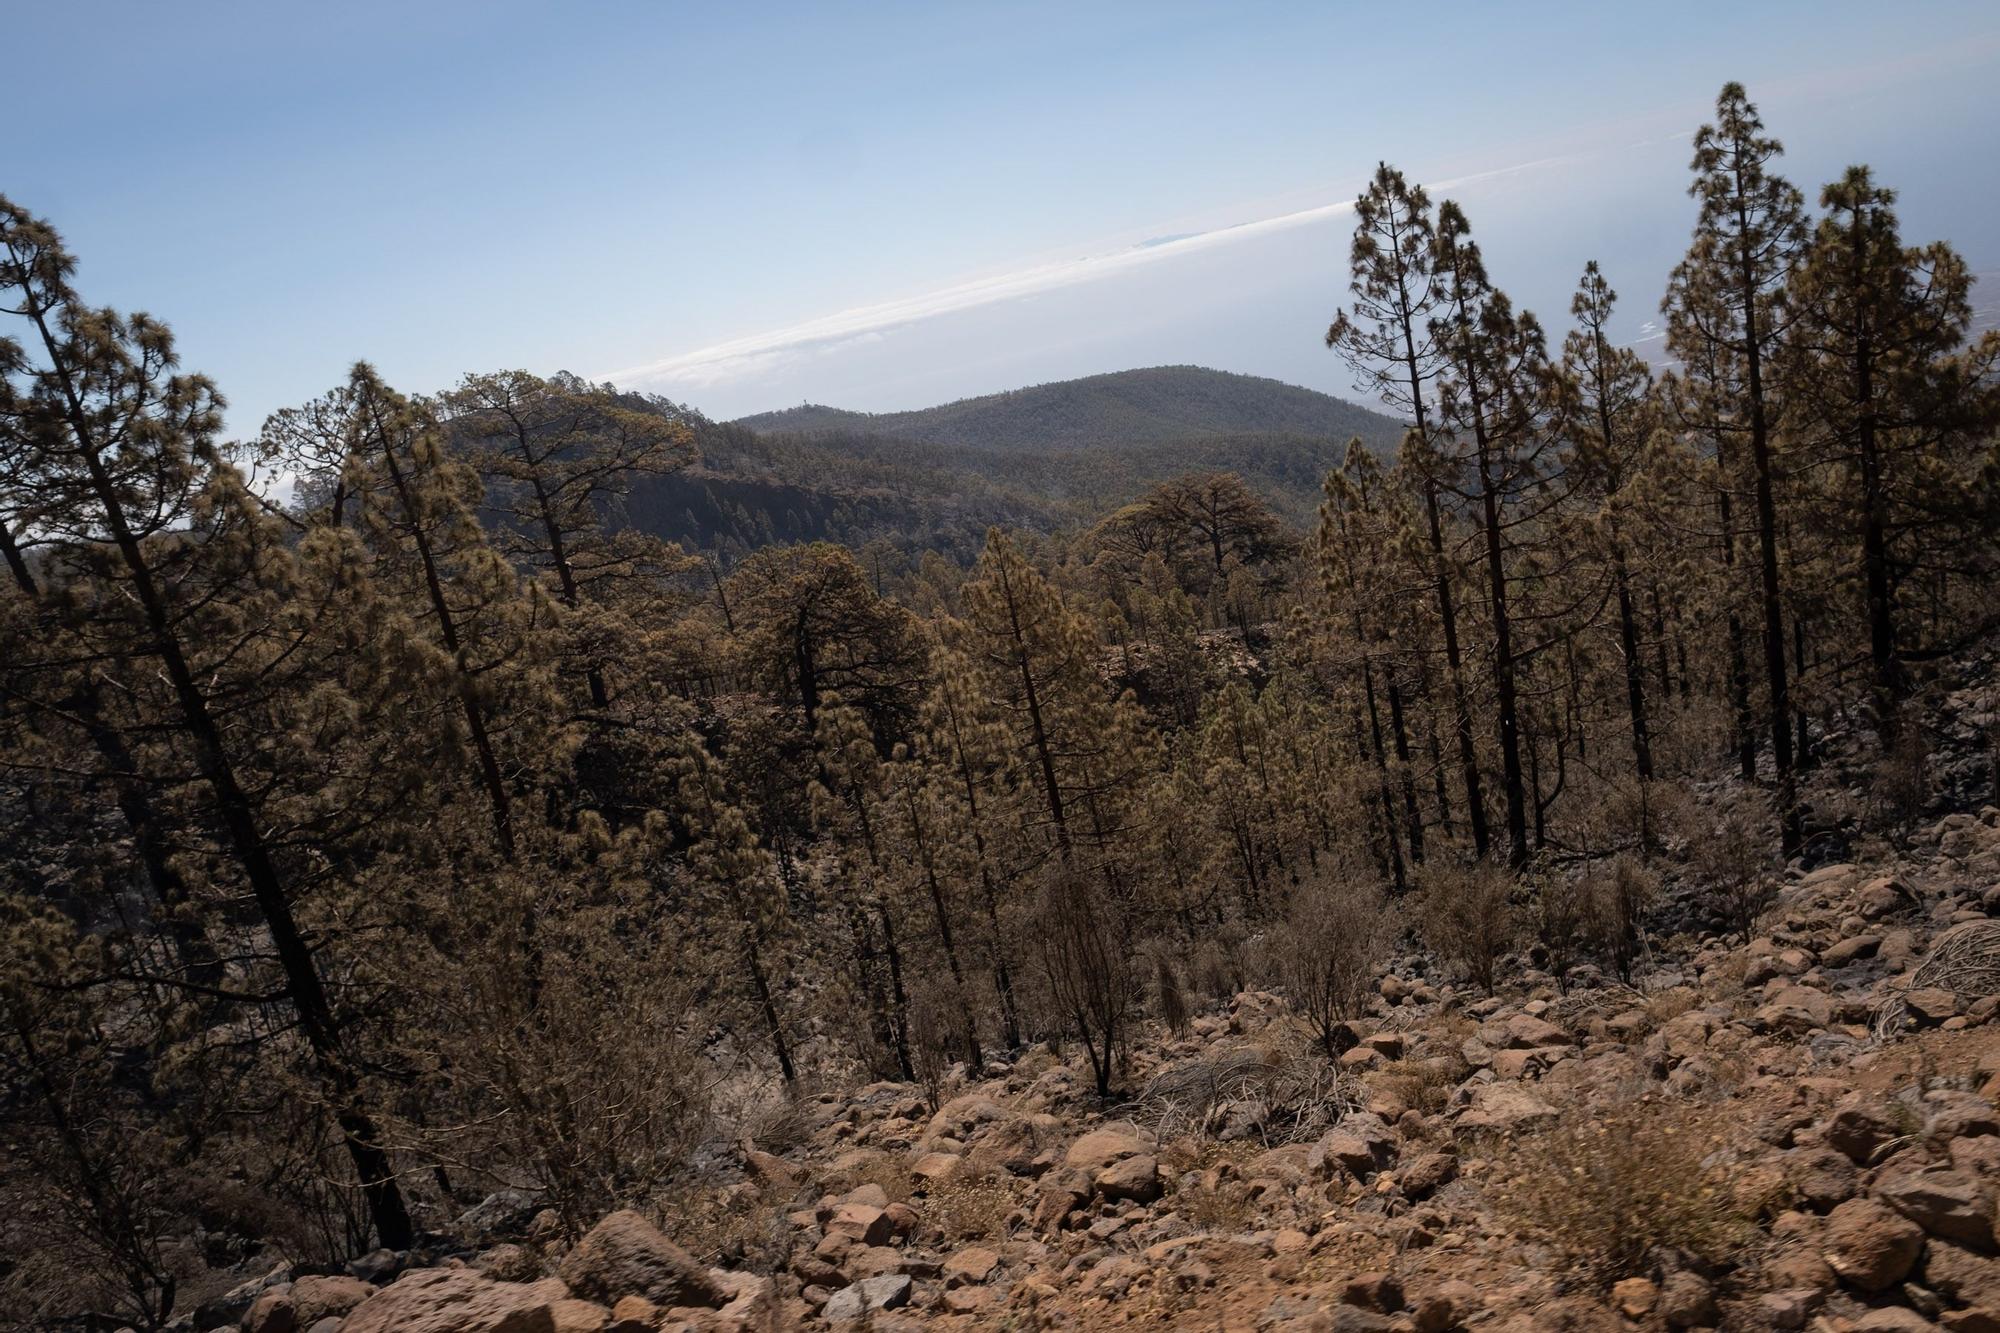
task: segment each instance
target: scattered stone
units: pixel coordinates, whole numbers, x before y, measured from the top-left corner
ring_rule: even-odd
[[[1858,1101],[1838,1109],[1824,1130],[1824,1140],[1858,1165],[1869,1165],[1881,1147],[1902,1136],[1904,1131],[1894,1116],[1887,1108],[1870,1101]]]
[[[1909,1019],[1921,1026],[1940,1024],[1958,1014],[1959,1008],[1957,997],[1951,990],[1940,988],[1919,988],[1905,993],[1904,1000]]]
[[[1399,1312],[1404,1307],[1404,1294],[1400,1282],[1392,1275],[1385,1272],[1370,1272],[1355,1276],[1346,1283],[1342,1297],[1344,1304],[1388,1314]]]
[[[1940,1166],[1897,1166],[1893,1164],[1879,1175],[1872,1188],[1876,1196],[1928,1233],[1980,1250],[1991,1250],[1994,1242],[1992,1210],[1978,1181],[1952,1168]]]
[[[878,1246],[888,1243],[894,1232],[893,1223],[883,1208],[864,1203],[848,1202],[838,1207],[824,1229],[827,1237],[840,1237],[851,1243],[866,1246]]]
[[[1836,1207],[1827,1219],[1825,1260],[1843,1281],[1863,1292],[1881,1292],[1906,1278],[1923,1247],[1923,1232],[1917,1225],[1881,1204],[1867,1199],[1852,1199]]]
[[[1719,1316],[1713,1286],[1705,1279],[1690,1271],[1682,1270],[1669,1275],[1660,1287],[1658,1310],[1669,1328],[1681,1329],[1711,1326],[1718,1322]]]
[[[582,1238],[558,1268],[560,1279],[580,1298],[610,1305],[625,1295],[639,1295],[663,1306],[721,1307],[725,1299],[705,1269],[638,1213],[625,1209],[605,1217]]]
[[[1815,1211],[1824,1213],[1853,1197],[1859,1191],[1859,1172],[1846,1155],[1830,1148],[1805,1148],[1792,1153],[1786,1161],[1786,1178],[1798,1200]]]
[[[1142,1154],[1126,1158],[1099,1172],[1094,1179],[1095,1188],[1105,1198],[1112,1201],[1129,1200],[1143,1205],[1157,1200],[1163,1191],[1156,1159],[1150,1155]]]
[[[1641,1320],[1651,1313],[1657,1306],[1660,1296],[1660,1289],[1653,1281],[1642,1277],[1633,1277],[1619,1281],[1613,1286],[1611,1295],[1614,1304],[1628,1319]]]
[[[902,1275],[884,1275],[866,1279],[835,1293],[826,1303],[820,1314],[829,1323],[838,1323],[858,1319],[871,1312],[898,1308],[908,1303],[913,1285],[910,1277]]]
[[[569,1299],[569,1291],[560,1280],[546,1279],[530,1284],[495,1282],[465,1267],[411,1270],[355,1307],[342,1323],[342,1333],[555,1333],[555,1303]]]
[[[1465,1111],[1460,1114],[1458,1122],[1462,1129],[1485,1129],[1511,1133],[1551,1123],[1558,1119],[1555,1109],[1517,1084],[1509,1082],[1495,1082],[1476,1086]]]
[[[1000,1264],[1000,1255],[992,1249],[975,1245],[958,1250],[946,1259],[942,1267],[943,1277],[948,1287],[985,1283]]]

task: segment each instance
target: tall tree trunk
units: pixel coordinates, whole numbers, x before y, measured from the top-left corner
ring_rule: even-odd
[[[1864,210],[1857,206],[1852,217],[1850,250],[1854,266],[1853,289],[1856,299],[1856,339],[1854,357],[1854,380],[1856,444],[1862,484],[1863,561],[1870,646],[1871,680],[1878,733],[1885,747],[1896,739],[1904,680],[1898,649],[1887,547],[1887,516],[1874,389],[1875,357],[1870,319],[1862,310],[1867,260]]]
[[[1798,850],[1800,839],[1786,665],[1774,482],[1757,315],[1757,284],[1748,240],[1749,226],[1746,206],[1738,202],[1739,262],[1744,324],[1744,352],[1750,413],[1750,439],[1756,494],[1763,635],[1782,848],[1787,857]]]
[[[1627,700],[1632,732],[1631,740],[1635,771],[1641,782],[1650,782],[1654,775],[1644,683],[1644,667],[1641,655],[1635,608],[1622,544],[1613,540],[1612,560],[1620,620],[1621,647],[1627,690]]]
[[[1745,783],[1755,783],[1757,775],[1757,747],[1749,695],[1749,679],[1744,627],[1736,603],[1736,581],[1737,537],[1733,526],[1732,481],[1728,452],[1722,440],[1717,438],[1718,500],[1724,573],[1731,698],[1735,719],[1739,775]]]
[[[1411,754],[1401,692],[1394,663],[1385,664],[1385,681],[1405,815],[1410,860],[1414,866],[1420,866],[1424,859],[1423,826],[1411,764]]]

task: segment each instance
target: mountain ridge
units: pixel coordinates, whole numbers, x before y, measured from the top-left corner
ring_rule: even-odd
[[[807,435],[842,433],[1002,451],[1026,450],[1055,451],[1110,445],[1159,444],[1235,435],[1295,436],[1325,439],[1360,435],[1379,447],[1401,433],[1400,425],[1381,413],[1322,392],[1270,378],[1190,365],[1170,365],[1129,369],[1028,386],[907,411],[870,413],[812,403],[737,418],[730,424],[762,434]]]

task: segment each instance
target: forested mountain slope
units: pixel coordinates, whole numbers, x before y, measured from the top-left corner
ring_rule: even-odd
[[[1303,525],[1317,509],[1321,481],[1355,435],[1383,454],[1394,448],[1403,427],[1380,413],[1278,381],[1187,366],[1122,372],[984,397],[915,412],[875,415],[808,406],[722,424],[693,421],[701,461],[685,471],[643,479],[633,490],[626,512],[633,526],[693,548],[735,553],[782,541],[831,540],[854,545],[885,538],[904,550],[937,550],[969,558],[994,523],[1050,533],[1093,520],[1161,481],[1192,471],[1235,471],[1286,520]]]
[[[812,404],[738,419],[737,424],[762,433],[808,434],[838,432],[1004,451],[1055,451],[1138,445],[1236,435],[1284,435],[1346,438],[1357,433],[1372,442],[1393,442],[1401,430],[1376,412],[1319,392],[1271,379],[1192,366],[1164,366],[1116,372],[971,398],[917,411],[871,414]]]

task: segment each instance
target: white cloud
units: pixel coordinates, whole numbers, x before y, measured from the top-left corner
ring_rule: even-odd
[[[1048,262],[958,283],[913,296],[854,308],[621,369],[595,377],[634,387],[665,383],[698,389],[748,378],[804,355],[823,355],[862,340],[877,340],[887,331],[930,318],[1085,283],[1141,267],[1319,222],[1352,212],[1353,200],[1344,200],[1198,232],[1155,237],[1118,250]],[[1438,182],[1427,187],[1434,192],[1577,160],[1573,157],[1551,157]]]

